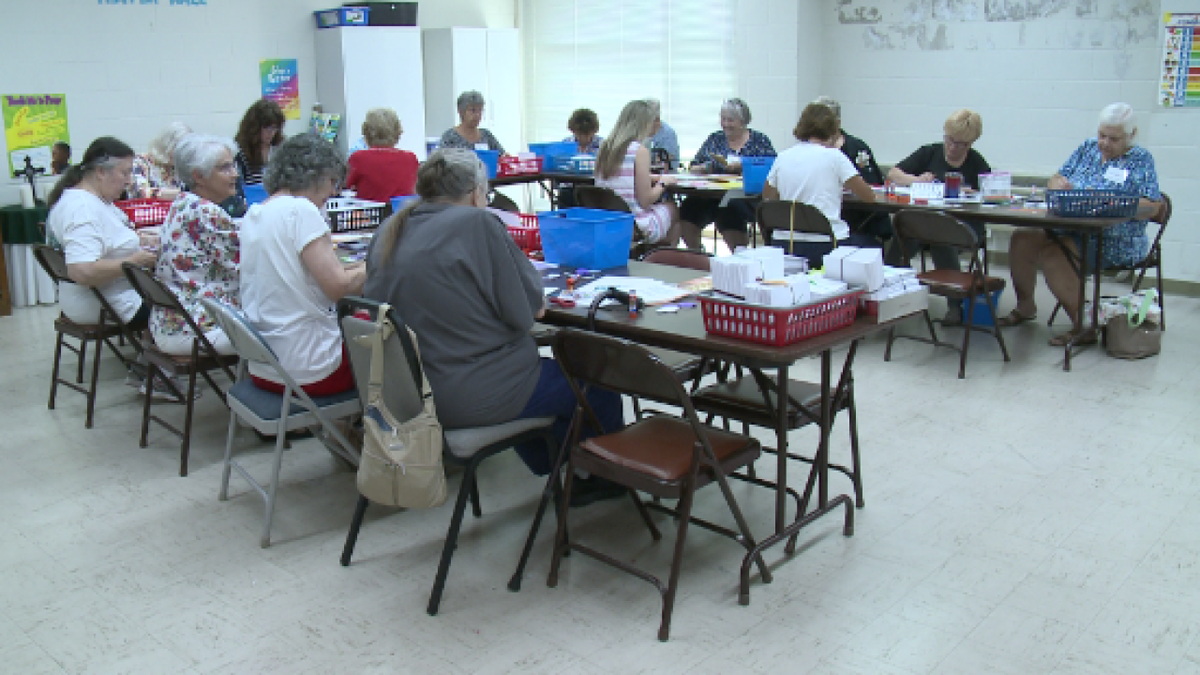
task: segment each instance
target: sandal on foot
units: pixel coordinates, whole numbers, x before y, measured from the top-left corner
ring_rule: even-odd
[[[1001,327],[1009,327],[1018,325],[1036,319],[1036,314],[1026,315],[1021,314],[1017,309],[1013,309],[1009,314],[1001,318],[997,321],[997,325]]]
[[[1088,329],[1083,331],[1072,330],[1061,334],[1049,340],[1050,347],[1065,347],[1068,343],[1072,343],[1076,346],[1095,344],[1097,339],[1095,330]]]

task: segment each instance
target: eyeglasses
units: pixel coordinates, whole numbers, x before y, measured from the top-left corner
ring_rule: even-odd
[[[943,139],[946,146],[955,147],[965,147],[969,148],[973,143],[973,141],[960,141],[948,135],[944,135]]]

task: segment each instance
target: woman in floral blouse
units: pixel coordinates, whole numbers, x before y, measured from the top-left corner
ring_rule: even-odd
[[[720,114],[721,130],[711,134],[694,156],[691,168],[693,172],[730,173],[741,174],[741,157],[777,156],[769,137],[748,127],[752,117],[747,103],[738,98],[731,98],[722,103]],[[719,199],[704,197],[688,196],[680,207],[681,217],[684,222],[682,235],[689,248],[700,248],[700,228],[713,221],[730,249],[749,244],[748,223],[755,218],[753,205],[747,200],[730,200],[727,206],[721,207]]]
[[[1107,229],[1100,239],[1100,267],[1137,263],[1145,257],[1149,246],[1145,231],[1148,217],[1159,211],[1161,197],[1153,158],[1147,150],[1134,144],[1137,131],[1132,107],[1124,103],[1115,103],[1106,107],[1100,114],[1097,136],[1082,143],[1048,183],[1048,189],[1113,189],[1135,194],[1141,198],[1134,219]],[[1010,240],[1009,261],[1017,303],[1016,309],[998,322],[1003,326],[1015,325],[1036,318],[1034,294],[1038,266],[1042,268],[1048,286],[1075,325],[1079,326],[1079,277],[1072,263],[1062,249],[1045,231],[1030,229],[1015,232]],[[1095,333],[1081,334],[1075,329],[1051,339],[1051,346],[1062,346],[1073,340],[1076,344],[1095,342]],[[1081,248],[1078,235],[1060,235],[1077,258]],[[1089,248],[1084,259],[1086,266],[1092,267],[1095,251]]]
[[[176,169],[187,189],[173,202],[161,232],[161,249],[155,273],[176,295],[208,339],[220,354],[234,354],[233,349],[227,337],[205,312],[200,299],[211,298],[239,307],[239,271],[240,251],[238,225],[218,204],[236,194],[238,173],[234,160],[232,141],[211,135],[189,134],[178,142],[174,156]],[[165,352],[173,354],[191,354],[195,337],[184,318],[172,310],[155,307],[150,326],[156,345]]]

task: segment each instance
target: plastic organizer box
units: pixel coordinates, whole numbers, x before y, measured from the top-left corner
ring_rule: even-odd
[[[161,225],[165,220],[169,211],[172,200],[155,198],[141,198],[131,200],[117,201],[113,203],[126,215],[136,228],[148,227]]]
[[[571,208],[563,210],[538,213],[538,217],[545,260],[553,264],[592,269],[605,269],[627,265],[634,227],[633,214],[585,208]]]
[[[365,26],[369,24],[369,7],[342,7],[334,9],[316,11],[313,13],[319,29],[332,28],[343,26]]]
[[[1070,190],[1046,190],[1048,212],[1052,215],[1068,217],[1095,217],[1099,218],[1116,217],[1133,217],[1136,213],[1139,195],[1117,190],[1095,190],[1074,189]]]
[[[845,327],[853,323],[857,314],[860,290],[853,290],[843,294],[788,308],[779,308],[754,305],[708,292],[698,294],[707,333],[773,346],[784,346]]]
[[[533,214],[520,214],[521,226],[507,226],[508,233],[522,250],[527,253],[542,250],[542,243],[538,220],[538,216]]]
[[[504,156],[499,158],[497,176],[502,177],[537,174],[541,172],[543,161],[542,157],[527,157],[523,159],[517,156],[510,156]]]
[[[332,232],[345,232],[376,228],[382,223],[383,215],[386,205],[382,203],[352,198],[331,198],[326,203],[326,213]]]

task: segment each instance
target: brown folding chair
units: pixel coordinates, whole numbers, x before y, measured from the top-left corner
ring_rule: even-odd
[[[111,339],[123,337],[122,326],[106,322],[102,311],[100,323],[77,323],[61,313],[53,325],[57,334],[48,409],[55,409],[57,389],[60,384],[85,395],[87,401],[85,423],[85,428],[92,428],[93,424],[99,366],[103,345],[107,345],[112,352],[128,369],[133,361],[119,350]],[[75,283],[69,276],[66,261],[62,252],[48,245],[35,244],[32,252],[43,269],[58,285]],[[59,377],[62,351],[64,347],[76,354],[78,358],[76,381],[72,382]],[[91,379],[86,388],[82,386],[88,347],[90,342],[95,342]],[[78,346],[66,342],[65,337],[71,337],[78,341]]]
[[[175,294],[148,270],[125,262],[122,267],[125,275],[131,285],[150,306],[171,310],[184,319],[195,337],[191,353],[187,355],[171,355],[151,344],[145,345],[145,353],[148,364],[147,393],[145,397],[139,447],[146,448],[149,424],[152,420],[181,439],[180,456],[180,477],[187,476],[197,374],[203,376],[217,396],[227,405],[224,391],[216,383],[210,373],[216,370],[223,370],[233,385],[238,380],[231,366],[237,366],[237,355],[220,355]],[[156,377],[166,383],[168,379],[187,375],[188,379],[187,392],[183,402],[185,406],[183,429],[178,429],[163,419],[151,413],[153,387]]]
[[[488,206],[493,208],[512,213],[521,213],[518,205],[509,197],[497,191],[493,191],[490,197]]]
[[[1161,312],[1160,327],[1165,332],[1165,307],[1163,291],[1163,276],[1161,271],[1162,257],[1161,241],[1173,211],[1172,202],[1169,196],[1165,193],[1161,193],[1162,201],[1158,211],[1149,220],[1159,225],[1158,231],[1144,258],[1137,263],[1107,266],[1101,271],[1110,272],[1137,272],[1138,275],[1132,286],[1131,293],[1137,293],[1148,270],[1153,267],[1156,272],[1156,284]],[[1052,325],[1058,312],[1061,308],[1061,303],[1056,303],[1055,307],[1050,316],[1047,325]]]
[[[999,343],[1005,362],[1011,361],[1000,329],[992,294],[1005,288],[1007,283],[1003,278],[988,276],[980,254],[980,237],[970,226],[944,213],[933,211],[901,210],[894,219],[894,231],[904,259],[918,246],[945,246],[960,254],[965,251],[971,255],[967,271],[945,269],[928,271],[925,251],[921,252],[921,272],[916,276],[932,293],[956,302],[983,295],[993,318],[991,329],[973,325],[973,312],[965,312],[963,341],[961,347],[939,340],[928,311],[922,312],[930,333],[930,338],[896,334],[895,327],[889,330],[885,361],[890,361],[891,347],[896,337],[902,337],[960,351],[959,379],[964,378],[971,331],[978,330],[991,333]]]
[[[836,246],[836,237],[831,225],[823,213],[811,205],[794,201],[773,201],[761,201],[756,211],[756,218],[767,239],[772,238],[774,230],[829,236],[831,243]],[[786,249],[790,254],[790,249]]]
[[[643,347],[622,339],[565,328],[556,335],[553,351],[578,400],[568,452],[559,457],[549,479],[553,485],[566,459],[564,495],[559,505],[559,521],[548,585],[556,587],[561,559],[572,549],[652,583],[664,599],[658,639],[667,641],[688,525],[693,524],[738,541],[749,554],[757,545],[726,479],[730,472],[754,462],[761,450],[756,439],[703,426],[687,394],[670,369]],[[568,505],[574,473],[578,468],[628,488],[629,494],[653,539],[662,538],[650,515],[650,510],[666,513],[678,521],[677,537],[667,584],[650,574],[567,537]],[[662,415],[642,419],[619,431],[579,442],[579,431],[583,423],[599,424],[586,398],[586,389],[593,386],[623,394],[635,395],[682,409],[682,418]],[[736,524],[736,530],[691,515],[695,490],[716,481]],[[678,499],[678,509],[643,501],[636,492],[641,491],[660,498]],[[772,578],[760,556],[755,557],[764,581]]]

